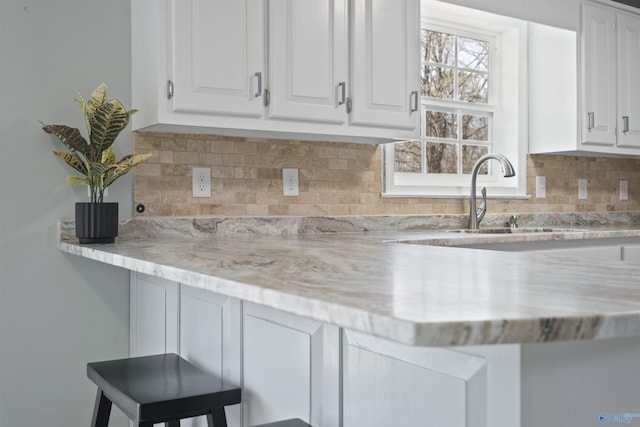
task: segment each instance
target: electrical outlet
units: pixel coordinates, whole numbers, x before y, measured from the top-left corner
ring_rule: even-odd
[[[578,195],[579,199],[583,200],[587,199],[587,180],[585,179],[579,179],[578,182]]]
[[[620,183],[620,200],[628,200],[628,181],[626,180],[621,180]]]
[[[546,180],[545,176],[536,176],[536,198],[545,198],[546,196]]]
[[[283,196],[298,196],[299,194],[298,168],[283,168]]]
[[[193,197],[211,197],[211,169],[202,167],[194,167],[192,171],[192,193]]]

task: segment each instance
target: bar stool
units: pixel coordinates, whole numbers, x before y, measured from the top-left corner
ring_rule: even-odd
[[[238,386],[226,383],[220,378],[197,368],[176,354],[157,355],[91,363],[87,363],[87,376],[98,386],[91,427],[107,427],[112,403],[122,410],[134,423],[135,427],[151,427],[156,423],[164,422],[167,427],[179,427],[181,419],[207,415],[208,427],[227,427],[225,411],[225,406],[241,403],[241,391]]]

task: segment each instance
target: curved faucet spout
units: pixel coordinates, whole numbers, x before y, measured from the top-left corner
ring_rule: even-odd
[[[484,201],[483,205],[483,209],[479,217],[476,207],[476,182],[478,173],[481,166],[487,161],[491,159],[497,160],[501,162],[504,177],[511,177],[515,176],[515,170],[509,160],[503,155],[495,153],[491,153],[481,157],[475,164],[472,173],[470,197],[470,212],[468,224],[468,229],[478,229],[481,221],[486,211],[486,195],[483,187],[483,197]]]

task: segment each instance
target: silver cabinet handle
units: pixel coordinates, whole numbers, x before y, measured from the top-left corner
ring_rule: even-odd
[[[625,134],[629,132],[629,116],[624,116],[622,117],[623,123],[623,133],[625,133]]]
[[[262,72],[256,72],[253,76],[257,78],[257,90],[254,95],[254,97],[258,97],[262,96],[263,92],[262,85]]]
[[[418,91],[412,91],[410,95],[411,102],[412,106],[411,105],[410,113],[412,113],[418,111],[418,104],[419,102]]]
[[[588,130],[591,131],[595,126],[595,113],[593,112],[588,112]]]
[[[340,82],[338,85],[339,94],[339,98],[338,105],[342,105],[345,104],[346,100],[346,82]]]
[[[167,80],[167,84],[166,93],[167,99],[171,100],[174,94],[174,86],[172,81],[171,80]]]

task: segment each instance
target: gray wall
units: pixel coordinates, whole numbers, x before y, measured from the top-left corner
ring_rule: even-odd
[[[73,125],[86,134],[80,111],[72,101],[77,87],[86,96],[103,80],[108,84],[110,97],[117,97],[130,108],[130,0],[0,0],[0,426],[24,427],[89,425],[95,391],[85,372],[88,361],[128,356],[128,275],[126,271],[62,253],[56,249],[56,224],[59,219],[73,218],[74,202],[86,200],[86,188],[66,188],[65,177],[71,170],[50,152],[55,148],[62,148],[58,141],[41,131],[39,121]],[[128,175],[111,188],[109,200],[119,202],[121,218],[130,216],[132,209],[132,177]],[[117,156],[129,153],[133,144],[131,132],[128,127],[117,140]],[[116,425],[125,425],[122,415],[116,413]]]

